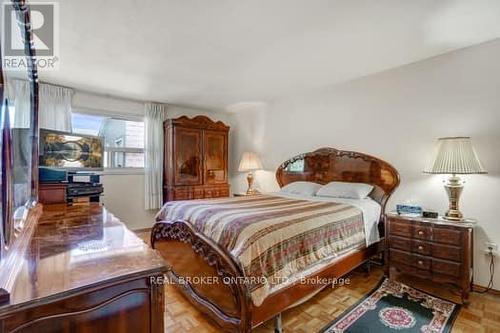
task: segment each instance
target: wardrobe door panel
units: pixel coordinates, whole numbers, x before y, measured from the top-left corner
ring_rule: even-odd
[[[204,159],[205,157],[204,166],[204,184],[218,184],[227,182],[227,132],[204,130]]]
[[[201,185],[203,181],[202,176],[202,131],[198,129],[194,129],[179,127],[175,127],[174,132],[174,177],[175,185]]]

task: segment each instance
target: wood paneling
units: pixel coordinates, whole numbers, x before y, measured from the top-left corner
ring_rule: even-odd
[[[192,119],[185,117],[166,120],[164,124],[165,146],[164,153],[164,201],[200,199],[205,198],[225,197],[229,196],[228,172],[228,136],[229,128],[221,122],[214,122],[203,116],[198,116]]]

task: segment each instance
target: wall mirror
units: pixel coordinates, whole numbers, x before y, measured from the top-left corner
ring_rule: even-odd
[[[23,1],[13,1],[2,6],[3,16],[9,23],[10,31],[6,30],[10,39],[2,43],[1,53],[2,67],[0,72],[2,88],[1,96],[2,114],[1,124],[2,128],[1,156],[2,188],[1,199],[2,237],[3,247],[8,248],[17,232],[21,231],[28,216],[30,209],[34,207],[37,201],[38,167],[37,159],[38,151],[38,98],[37,73],[34,64],[34,52],[31,44],[32,36],[30,29],[30,21],[28,8]],[[19,65],[13,66],[4,62],[13,57],[17,58]],[[6,47],[7,41],[11,47]]]

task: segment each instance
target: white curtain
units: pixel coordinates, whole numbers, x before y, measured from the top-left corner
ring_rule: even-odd
[[[69,132],[72,132],[71,119],[71,106],[73,91],[72,89],[46,84],[40,84],[39,89],[39,124],[40,128],[45,128]]]
[[[31,110],[30,85],[29,81],[25,80],[19,80],[15,79],[13,80],[7,80],[6,83],[7,98],[8,98],[10,106],[14,106],[14,121],[10,124],[12,128],[30,128],[31,124]]]
[[[163,183],[163,122],[166,118],[166,110],[167,106],[163,104],[150,103],[146,103],[145,108],[145,209],[157,209],[161,207],[163,202],[163,193],[162,189]]]

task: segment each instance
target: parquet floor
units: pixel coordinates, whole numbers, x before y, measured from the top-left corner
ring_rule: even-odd
[[[324,290],[310,300],[297,307],[283,313],[283,325],[285,333],[315,333],[333,320],[375,287],[382,277],[383,273],[380,268],[374,268],[369,275],[360,270],[357,270],[348,275],[352,282],[348,285],[342,286],[333,289],[329,288]],[[470,305],[462,308],[452,330],[453,333],[487,333],[500,332],[500,297],[487,294],[472,293],[470,297]],[[217,333],[221,331],[200,313],[172,286],[166,285],[166,303],[165,324],[167,333]],[[253,332],[258,333],[273,333],[273,321],[267,322],[256,328]],[[149,238],[149,233],[139,234],[147,242]]]

